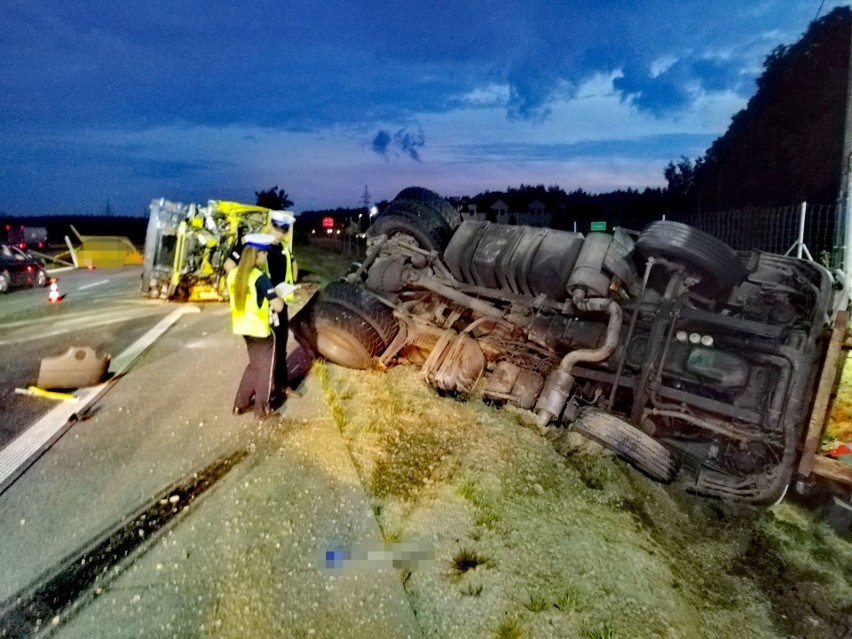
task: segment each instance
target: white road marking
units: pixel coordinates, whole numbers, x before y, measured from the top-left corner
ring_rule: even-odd
[[[42,318],[40,323],[49,324],[52,326],[57,326],[71,322],[87,322],[96,318],[104,316],[105,311],[101,310],[94,310],[92,311],[82,311],[74,313],[67,313],[55,316],[50,316]],[[27,326],[31,327],[37,325],[33,319],[28,319],[0,324],[0,331],[7,331],[16,328]],[[130,312],[130,308],[124,309],[116,309],[115,312],[121,311]]]
[[[201,312],[197,306],[178,308],[166,317],[126,349],[117,357],[112,360],[110,370],[114,375],[111,379],[96,386],[78,390],[75,394],[79,399],[76,403],[66,402],[56,406],[46,415],[27,429],[0,452],[0,494],[10,485],[70,427],[69,419],[76,413],[84,411],[87,406],[96,400],[129,369],[136,359],[143,353],[184,314]]]
[[[60,322],[60,327],[50,331],[40,332],[30,335],[16,337],[0,341],[0,347],[34,341],[80,331],[134,320],[153,315],[160,314],[160,309],[152,309],[141,313],[134,309],[135,311],[94,321],[92,313],[81,316],[70,317]]]
[[[80,291],[84,290],[105,284],[107,284],[110,280],[106,279],[108,280],[102,280],[97,282],[91,283],[81,286],[75,290]]]

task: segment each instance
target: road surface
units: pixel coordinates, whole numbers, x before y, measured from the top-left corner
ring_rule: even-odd
[[[343,439],[314,376],[308,378],[275,418],[259,422],[251,415],[234,416],[231,411],[234,391],[247,360],[244,343],[229,331],[228,308],[220,303],[193,307],[140,300],[134,272],[129,271],[104,284],[104,273],[75,272],[64,278],[69,294],[59,312],[38,307],[46,291],[17,292],[8,298],[5,335],[15,335],[31,346],[53,338],[55,346],[85,337],[118,350],[178,307],[198,309],[182,315],[114,380],[48,449],[0,492],[0,637],[324,637],[417,637],[421,634],[395,569],[384,568],[361,574],[331,574],[323,568],[322,550],[334,546],[382,542],[382,536]],[[34,315],[45,338],[25,323]]]
[[[54,273],[64,298],[60,303],[48,304],[48,289],[16,289],[0,297],[0,450],[7,445],[54,406],[54,400],[17,394],[14,389],[36,384],[42,358],[60,355],[73,346],[89,346],[114,358],[172,310],[174,306],[158,300],[146,300],[140,292],[141,267],[126,267],[121,269],[104,269],[65,271]]]

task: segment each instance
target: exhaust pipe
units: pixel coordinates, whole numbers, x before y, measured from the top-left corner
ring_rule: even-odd
[[[549,375],[536,405],[536,411],[539,415],[538,424],[542,428],[562,412],[574,385],[574,379],[571,373],[574,365],[580,362],[600,362],[609,357],[614,351],[617,344],[622,324],[623,316],[621,308],[616,302],[605,298],[595,298],[587,300],[574,296],[573,305],[576,310],[582,312],[607,312],[609,316],[606,334],[603,343],[597,349],[579,349],[571,352],[564,356],[558,368]]]

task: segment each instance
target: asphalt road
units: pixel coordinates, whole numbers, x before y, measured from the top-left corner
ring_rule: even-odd
[[[75,422],[13,481],[0,491],[0,602],[27,585],[40,582],[43,572],[63,563],[66,557],[117,525],[164,488],[186,481],[196,472],[240,445],[233,439],[254,423],[231,415],[234,389],[245,364],[245,346],[230,332],[227,305],[212,303],[183,316],[145,351],[107,390],[85,409],[86,417]],[[146,331],[177,310],[199,307],[144,299],[138,289],[139,268],[117,270],[77,271],[60,274],[60,283],[67,296],[58,308],[47,308],[47,290],[17,291],[4,298],[0,356],[5,361],[13,355],[22,361],[6,369],[18,376],[3,384],[13,387],[29,383],[39,356],[61,352],[71,344],[90,344],[118,355]],[[14,414],[20,419],[16,429],[28,436],[38,427],[23,417],[30,415],[40,422],[62,404],[45,398],[5,395],[17,404],[10,410],[4,403],[2,421]],[[13,442],[0,451],[0,455],[14,448]]]
[[[127,267],[120,269],[73,270],[54,273],[64,298],[60,303],[48,304],[48,289],[16,289],[0,297],[0,450],[53,408],[56,400],[17,394],[15,389],[37,384],[42,358],[60,355],[73,346],[90,346],[100,353],[116,356],[165,315],[174,310],[175,305],[144,298],[140,291],[141,267]]]
[[[395,569],[339,574],[322,570],[323,551],[335,546],[382,542],[381,531],[316,376],[310,376],[274,418],[263,421],[231,414],[234,391],[247,360],[244,343],[230,332],[227,305],[181,305],[144,301],[137,292],[138,271],[114,274],[74,272],[63,279],[69,295],[58,310],[41,307],[46,291],[20,291],[5,298],[2,340],[4,358],[30,344],[30,367],[48,339],[57,347],[88,339],[117,350],[167,313],[178,319],[99,394],[82,418],[68,423],[67,430],[0,493],[0,637],[286,637],[419,637],[419,630]],[[51,400],[23,398],[43,405]],[[14,449],[18,439],[0,453]]]

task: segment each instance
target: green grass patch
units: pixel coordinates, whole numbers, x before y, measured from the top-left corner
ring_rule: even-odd
[[[475,525],[484,527],[490,530],[494,529],[499,521],[499,516],[491,510],[481,510],[478,514],[474,521]]]
[[[581,635],[582,639],[620,639],[621,635],[614,630],[608,622],[602,622],[590,628],[583,628],[581,631]]]
[[[510,619],[502,622],[497,628],[495,632],[495,639],[520,639],[523,635],[520,623],[517,619]]]
[[[572,587],[564,587],[558,594],[555,599],[554,605],[563,612],[577,611],[580,610],[580,597],[576,589]]]
[[[466,548],[462,548],[452,557],[452,567],[454,572],[458,575],[463,574],[481,565],[488,567],[493,564],[492,560],[486,556],[480,554],[474,550]]]
[[[307,244],[300,244],[294,248],[294,254],[299,266],[299,281],[314,282],[323,286],[341,277],[347,273],[352,263],[352,259],[338,252],[327,250],[315,245]]]
[[[543,596],[534,592],[524,604],[525,608],[531,612],[536,613],[541,612],[547,609],[549,605],[547,599]]]
[[[461,497],[476,504],[478,489],[478,484],[473,480],[466,480],[463,484],[458,487],[457,492]]]

